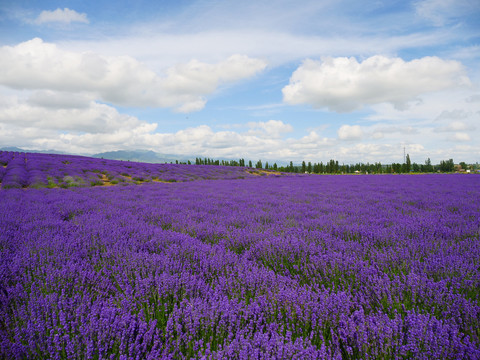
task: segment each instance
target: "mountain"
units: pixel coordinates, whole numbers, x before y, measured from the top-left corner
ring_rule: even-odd
[[[98,153],[93,155],[77,154],[78,155],[115,160],[133,161],[137,162],[154,163],[168,163],[177,161],[186,162],[192,159],[181,155],[167,154],[162,154],[146,150],[135,150],[129,151],[119,150],[117,151],[113,151]],[[67,154],[64,152],[53,150],[36,150],[24,149],[12,146],[0,147],[0,151],[20,152],[35,153],[62,154]]]
[[[113,151],[98,153],[93,155],[89,154],[71,154],[74,155],[78,155],[90,157],[107,159],[151,163],[167,163],[174,162],[177,160],[181,162],[186,162],[189,160],[193,163],[195,163],[195,157],[186,155],[164,154],[159,153],[149,150],[116,150],[118,151]],[[9,146],[0,148],[0,151],[25,152],[32,153],[63,154],[68,154],[64,152],[53,150],[28,150],[11,146]],[[271,165],[276,162],[278,166],[284,166],[289,164],[284,161],[281,160],[277,161],[267,161]],[[212,157],[215,160],[223,160],[227,161],[234,160],[238,161],[239,158],[234,159],[230,158]],[[203,156],[209,158],[211,156]],[[253,161],[254,165],[257,161]],[[248,164],[248,159],[245,160]]]
[[[28,149],[28,150],[12,146],[8,146],[0,148],[0,151],[18,152],[33,153],[37,153],[56,154],[67,154],[64,152],[53,150],[32,150]]]
[[[151,163],[157,163],[174,162],[177,160],[184,162],[191,159],[180,156],[169,154],[163,154],[157,153],[153,151],[135,150],[130,151],[122,150],[116,151],[104,152],[93,155],[91,157],[100,158],[115,160],[119,160],[140,162]]]
[[[1,151],[18,152],[24,152],[24,150],[20,148],[11,146],[7,147],[4,147],[0,148]]]

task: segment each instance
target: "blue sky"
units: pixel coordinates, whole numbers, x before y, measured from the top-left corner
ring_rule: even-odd
[[[478,162],[480,152],[480,3],[466,0],[372,1],[261,1],[243,1],[20,1],[0,3],[0,146],[16,146],[28,149],[51,149],[80,154],[90,154],[113,150],[146,149],[171,154],[274,161],[327,161],[331,158],[347,163],[359,162],[402,162],[404,146],[414,162],[422,163],[429,157],[434,163],[451,157],[456,161]]]

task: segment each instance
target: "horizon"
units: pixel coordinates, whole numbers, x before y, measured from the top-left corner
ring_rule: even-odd
[[[451,158],[471,164],[479,162],[480,146],[480,29],[477,23],[480,13],[480,4],[462,0],[375,1],[359,4],[352,1],[315,1],[270,3],[263,1],[237,3],[230,1],[144,1],[140,3],[91,1],[71,1],[66,8],[61,1],[21,1],[0,5],[0,85],[0,147],[14,146],[27,150],[53,150],[74,155],[90,156],[101,152],[150,150],[157,153],[210,158],[315,163],[332,159],[345,163],[403,163],[404,149],[412,161],[422,165],[428,157],[435,164]]]
[[[339,161],[335,159],[312,161],[301,160],[297,162],[291,161],[260,159],[238,158],[216,158],[199,156],[187,155],[183,157],[172,154],[165,154],[159,153],[149,150],[117,150],[92,154],[71,153],[61,152],[53,150],[28,150],[15,147],[0,147],[0,152],[16,152],[28,154],[33,154],[37,153],[45,155],[53,155],[74,156],[119,161],[126,161],[135,163],[156,164],[167,164],[213,166],[225,166],[220,162],[226,162],[228,167],[232,166],[249,167],[249,165],[233,165],[227,163],[232,162],[237,162],[242,161],[246,164],[251,162],[254,169],[256,163],[261,162],[263,169],[267,163],[271,171],[273,165],[280,167],[288,167],[292,165],[297,168],[307,165],[326,165],[333,161],[337,162],[339,166],[372,165],[381,165],[382,168],[398,165],[405,165],[406,161],[388,163],[379,161],[371,163],[364,161],[358,161],[354,163],[348,163]],[[409,159],[411,165],[423,166],[428,164],[434,167],[440,167],[442,162],[448,162],[452,161],[454,165],[460,165],[464,163],[478,170],[479,162],[469,163],[462,160],[447,159],[443,159],[438,162],[433,162],[428,157],[425,162],[419,162]],[[156,161],[148,160],[141,155],[152,154],[157,156]],[[195,161],[207,161],[208,159],[212,164],[201,163],[197,165]],[[117,153],[127,153],[121,156]],[[128,158],[137,155],[141,157]],[[221,163],[215,165],[216,160]]]

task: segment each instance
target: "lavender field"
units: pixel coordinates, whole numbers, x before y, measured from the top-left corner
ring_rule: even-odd
[[[421,359],[480,359],[480,175],[449,175],[269,176],[249,173],[245,168],[226,168],[210,166],[141,164],[55,155],[2,153],[0,206],[0,359]]]
[[[80,156],[30,153],[20,153],[0,151],[0,187],[4,189],[11,188],[54,188],[87,187],[103,185],[132,184],[140,184],[146,182],[179,182],[206,179],[234,179],[257,176],[274,175],[274,171],[269,171],[247,168],[224,166],[204,166],[197,168],[190,166],[174,164],[154,164],[100,159]]]

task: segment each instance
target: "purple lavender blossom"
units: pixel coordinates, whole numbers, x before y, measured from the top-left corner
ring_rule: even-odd
[[[130,163],[70,156],[16,153],[14,157],[0,153],[7,163],[5,176],[14,170],[6,185],[33,180],[56,188],[4,188],[0,192],[0,359],[60,358],[164,359],[391,359],[480,359],[480,238],[480,177],[475,175],[289,176],[248,176],[244,168]],[[89,186],[88,180],[97,178],[103,185],[124,177],[116,186]],[[68,177],[80,185],[68,186]]]

